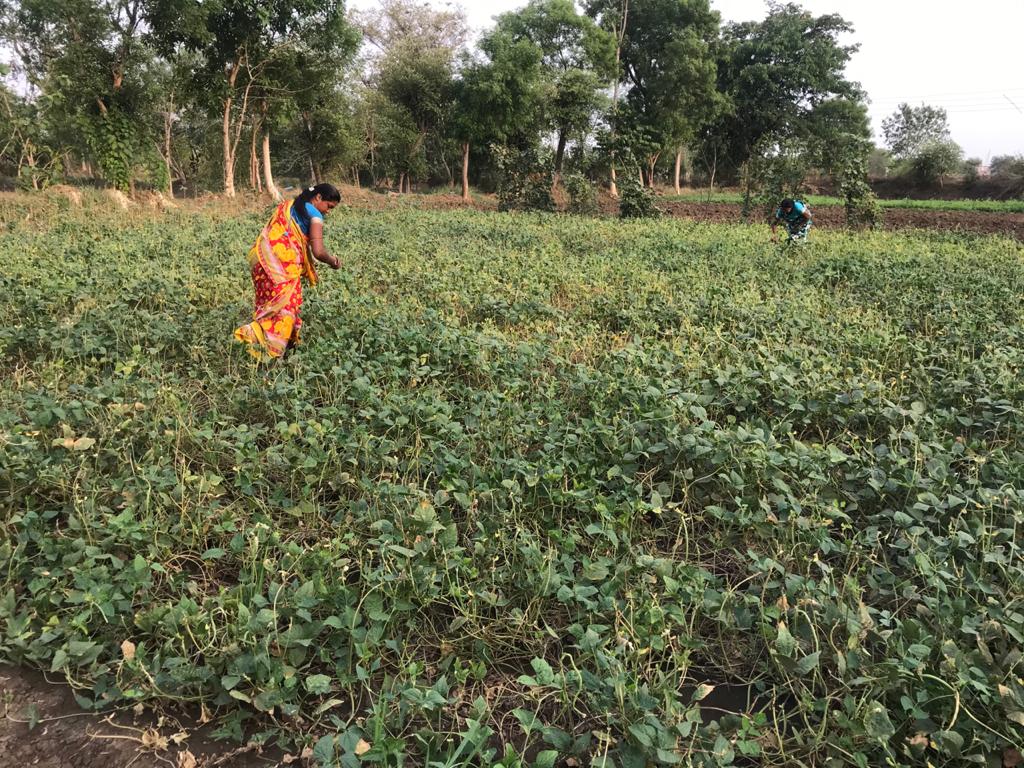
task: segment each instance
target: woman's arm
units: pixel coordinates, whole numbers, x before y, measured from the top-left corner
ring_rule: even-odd
[[[324,246],[323,237],[323,223],[321,219],[313,218],[310,223],[310,232],[309,237],[311,253],[315,259],[330,266],[334,269],[339,269],[340,265],[339,259],[329,254]]]

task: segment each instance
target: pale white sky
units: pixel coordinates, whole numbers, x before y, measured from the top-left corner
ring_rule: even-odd
[[[881,119],[892,113],[901,100],[916,106],[923,102],[947,108],[952,136],[970,156],[985,160],[1001,154],[1024,154],[1024,39],[1024,0],[975,0],[971,3],[936,0],[804,0],[800,4],[814,14],[837,13],[855,26],[852,40],[862,46],[849,63],[848,77],[861,83],[871,100],[870,109],[877,144],[882,144]],[[523,6],[527,0],[430,0],[436,6],[462,5],[471,26],[478,31],[490,26],[494,15]],[[710,0],[725,21],[744,21],[764,18],[768,10],[764,0]],[[349,0],[357,8],[373,7],[375,0]]]

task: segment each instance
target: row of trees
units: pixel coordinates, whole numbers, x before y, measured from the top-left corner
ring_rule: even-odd
[[[891,169],[895,174],[923,184],[941,184],[945,176],[956,175],[969,182],[977,181],[982,163],[980,158],[965,158],[962,148],[951,138],[946,110],[923,104],[916,107],[903,102],[881,125],[888,152],[877,153],[881,175],[887,175]],[[989,173],[992,178],[1003,183],[1008,192],[1024,192],[1024,156],[994,156],[989,163]]]
[[[771,4],[763,21],[724,25],[707,0],[588,0],[582,9],[569,0],[531,0],[522,9],[502,15],[472,46],[461,11],[435,9],[416,0],[384,0],[373,12],[347,13],[341,0],[10,0],[1,7],[0,35],[13,55],[2,97],[0,164],[24,185],[37,188],[63,177],[80,176],[126,190],[141,181],[162,189],[213,190],[234,196],[240,185],[276,194],[274,172],[300,180],[341,179],[405,189],[428,183],[499,185],[500,169],[528,156],[550,168],[556,184],[568,172],[608,181],[613,191],[626,169],[650,186],[659,175],[677,184],[689,168],[710,181],[741,180],[750,188],[787,184],[811,167],[837,175],[862,174],[871,147],[864,92],[843,73],[855,46],[839,43],[852,27],[838,15],[814,16],[795,4]]]

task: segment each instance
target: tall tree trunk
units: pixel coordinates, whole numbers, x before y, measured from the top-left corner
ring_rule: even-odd
[[[628,15],[628,6],[629,0],[622,0],[622,14],[619,27],[616,31],[617,41],[615,60],[615,73],[614,77],[611,134],[613,146],[617,128],[617,114],[619,87],[619,69],[621,58],[621,52]],[[610,166],[610,185],[609,192],[613,198],[618,198],[616,179],[615,151],[613,147],[611,151]]]
[[[230,131],[230,114],[232,98],[228,97],[225,101],[223,124],[224,166],[224,194],[228,197],[235,197],[234,176],[234,159],[231,152]]]
[[[448,179],[448,186],[449,190],[453,189],[455,185],[453,170],[444,150],[439,153],[442,164],[446,172]]]
[[[657,153],[648,157],[648,163],[647,185],[650,189],[654,190],[655,170],[657,161],[661,153]]]
[[[560,182],[563,166],[564,156],[567,140],[567,132],[563,126],[559,129],[558,138],[554,164],[554,173],[553,186],[557,186]]]
[[[169,105],[168,111],[165,115],[164,134],[164,158],[168,182],[168,194],[170,199],[174,198],[172,163],[172,139],[173,113]]]
[[[405,173],[401,172],[399,176],[398,183],[398,190],[399,194],[404,193],[405,177]]]
[[[311,184],[318,184],[321,180],[318,176],[317,170],[314,164],[312,152],[315,146],[314,135],[310,115],[307,111],[302,114],[307,131],[309,143],[310,153],[308,157],[311,180]]]
[[[682,155],[683,153],[682,148],[678,148],[676,154],[674,172],[674,192],[678,195],[681,193],[680,180],[682,160]]]
[[[359,168],[356,166],[352,168],[353,184],[358,190],[361,186],[359,172]]]
[[[461,176],[462,186],[462,200],[466,202],[470,202],[469,187],[469,164],[470,144],[468,141],[462,143],[462,172]]]
[[[275,201],[280,201],[282,197],[280,192],[277,188],[273,179],[270,146],[270,130],[268,125],[264,122],[262,134],[262,161],[265,186],[267,191]]]
[[[257,144],[259,133],[259,126],[255,122],[252,127],[251,134],[249,163],[250,181],[250,187],[258,194],[262,193],[262,182],[260,176],[259,157],[257,153]]]
[[[229,90],[224,102],[222,133],[224,161],[224,194],[228,197],[235,197],[234,177],[235,169],[235,158],[231,138],[231,113],[233,102],[233,93],[239,71],[241,67],[243,57],[239,55],[231,64],[231,69],[227,77]]]

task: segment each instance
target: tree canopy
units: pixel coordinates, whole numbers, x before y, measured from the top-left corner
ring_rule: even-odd
[[[734,177],[754,159],[797,146],[805,163],[826,171],[838,164],[839,148],[860,147],[869,134],[863,91],[844,74],[856,46],[844,41],[853,28],[837,14],[815,16],[794,3],[771,3],[764,19],[723,25],[708,0],[588,0],[581,8],[571,0],[533,0],[499,17],[472,43],[462,11],[431,6],[419,0],[383,0],[373,9],[353,13],[337,0],[7,0],[0,13],[0,34],[12,59],[0,123],[6,142],[0,169],[32,187],[79,175],[128,190],[136,184],[187,191],[218,190],[234,195],[239,185],[276,194],[271,164],[286,183],[339,178],[408,190],[415,184],[455,184],[461,160],[464,195],[472,175],[486,185],[499,169],[492,148],[507,147],[543,158],[546,145],[556,181],[568,162],[592,176],[630,156],[641,165],[649,185],[661,171],[663,158],[675,160],[677,182],[684,154],[710,173]],[[897,158],[921,145],[918,135],[935,135],[933,115],[902,106],[899,120],[887,121],[887,140]]]
[[[895,159],[902,160],[913,158],[929,145],[946,141],[950,137],[946,110],[922,104],[920,107],[914,107],[902,102],[893,114],[883,120],[882,128],[886,143]]]

